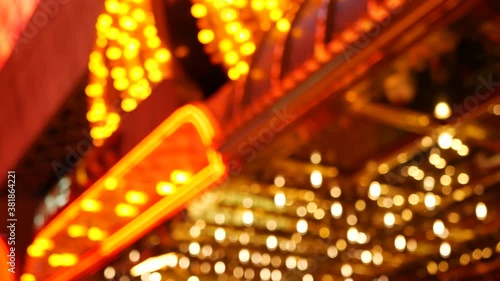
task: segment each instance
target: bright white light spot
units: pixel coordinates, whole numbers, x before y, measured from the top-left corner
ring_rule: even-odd
[[[252,224],[254,220],[254,216],[252,211],[251,210],[247,210],[243,212],[242,220],[244,225],[248,226],[252,225]]]
[[[432,193],[428,193],[425,195],[424,202],[424,203],[427,209],[429,210],[433,210],[435,208],[436,204],[436,198],[434,194]]]
[[[453,136],[448,132],[443,132],[439,135],[438,140],[438,144],[440,148],[444,149],[448,149],[451,147],[453,139]]]
[[[370,263],[372,259],[372,254],[371,252],[366,250],[367,251],[363,251],[361,255],[361,261],[366,264]]]
[[[481,202],[476,205],[476,207],[475,212],[478,219],[480,220],[484,220],[486,218],[487,214],[487,208],[485,204]]]
[[[393,213],[389,212],[384,215],[384,222],[385,226],[389,228],[393,227],[393,226],[395,222],[395,217]]]
[[[348,264],[343,264],[341,268],[341,272],[342,276],[347,277],[351,276],[353,272],[353,271],[352,267]]]
[[[433,231],[435,235],[440,237],[440,236],[444,234],[445,230],[445,228],[444,223],[440,220],[436,220],[433,225]]]
[[[350,227],[347,232],[347,239],[351,242],[357,242],[359,232],[358,231],[355,227]]]
[[[302,219],[300,219],[297,223],[296,228],[298,233],[304,234],[306,233],[308,229],[308,225],[306,220]]]
[[[444,258],[448,258],[450,256],[451,252],[451,247],[449,243],[445,241],[446,242],[442,242],[439,251],[440,251],[440,255]]]
[[[284,193],[283,192],[279,192],[275,194],[274,201],[277,208],[283,208],[285,205],[286,201],[286,197]]]
[[[220,242],[224,241],[226,237],[226,233],[224,229],[222,228],[217,228],[214,233],[214,236],[217,241]]]
[[[315,188],[319,188],[322,184],[323,180],[323,177],[320,171],[316,170],[315,170],[311,173],[310,178],[311,185]]]
[[[406,247],[406,240],[404,236],[402,235],[398,235],[395,239],[395,240],[394,244],[396,249],[399,251],[403,251]]]
[[[269,250],[273,250],[277,248],[278,242],[277,238],[274,236],[269,236],[266,240],[266,245]]]
[[[451,115],[451,110],[449,106],[446,102],[438,102],[440,103],[436,104],[434,111],[434,115],[437,119],[441,119],[441,120],[449,118]]]
[[[371,183],[369,189],[369,193],[368,195],[370,199],[375,200],[379,198],[381,194],[381,188],[380,183],[379,183],[375,181]]]
[[[340,218],[342,214],[343,210],[341,203],[337,202],[334,202],[331,207],[331,213],[334,218]]]

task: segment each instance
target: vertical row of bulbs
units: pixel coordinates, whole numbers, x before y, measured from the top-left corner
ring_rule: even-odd
[[[96,40],[89,61],[89,82],[85,90],[89,100],[89,109],[86,117],[91,124],[90,134],[97,146],[115,131],[120,123],[123,113],[133,111],[140,102],[148,97],[151,93],[153,86],[169,76],[169,68],[168,63],[171,58],[170,51],[163,47],[156,28],[154,16],[151,10],[150,0],[105,0],[105,11],[98,17],[96,25]]]

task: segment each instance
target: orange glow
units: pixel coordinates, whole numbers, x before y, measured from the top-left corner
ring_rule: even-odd
[[[15,274],[8,271],[9,266],[8,264],[9,260],[8,256],[10,252],[9,248],[7,244],[4,240],[0,238],[0,271],[1,269],[0,276],[1,280],[9,281],[13,281],[15,276]]]
[[[99,222],[99,214],[84,212],[84,207],[92,210],[98,201],[94,198],[100,198],[106,193],[109,199],[109,192],[123,192],[118,188],[118,182],[125,178],[141,177],[143,171],[134,167],[141,164],[147,157],[164,158],[165,154],[155,153],[157,148],[169,146],[169,137],[174,137],[181,132],[186,132],[186,125],[191,126],[197,134],[205,150],[207,163],[198,171],[188,172],[186,167],[172,170],[170,178],[157,179],[158,184],[141,188],[141,193],[149,188],[148,194],[155,193],[165,196],[157,199],[148,198],[151,202],[149,208],[136,213],[132,219],[125,220],[124,224],[114,232],[108,233],[95,226],[88,228],[87,235],[90,241],[96,241],[95,246],[83,254],[79,254],[80,258],[75,266],[67,267],[59,261],[60,256],[52,256],[52,263],[59,266],[58,272],[51,272],[51,276],[43,280],[71,280],[84,273],[118,251],[128,246],[160,223],[174,212],[186,202],[221,178],[225,173],[225,167],[220,154],[214,147],[213,138],[219,134],[218,126],[215,120],[207,110],[197,105],[186,105],[176,111],[125,156],[102,177],[90,187],[43,229],[39,232],[35,240],[43,242],[51,241],[56,235],[69,232],[68,226],[78,224],[76,220],[82,216],[94,216],[96,223]],[[38,268],[43,268],[43,264],[48,261],[47,258],[28,258],[26,272],[36,274]],[[138,211],[138,207],[119,202],[114,209],[119,209],[127,211],[131,208]],[[142,196],[134,191],[124,196],[135,200]],[[178,186],[163,180],[171,180],[180,185]],[[104,206],[101,202],[102,209],[109,209],[108,205]],[[198,153],[195,159],[199,159]],[[177,143],[176,139],[172,140]]]

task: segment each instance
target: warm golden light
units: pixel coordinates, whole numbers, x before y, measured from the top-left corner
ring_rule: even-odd
[[[368,195],[370,199],[375,200],[379,198],[381,194],[381,188],[380,183],[373,181],[370,185]]]
[[[477,204],[475,209],[476,217],[480,220],[484,220],[486,218],[487,214],[487,208],[485,204],[481,202]]]
[[[74,224],[70,225],[69,224],[67,231],[68,235],[73,238],[81,237],[85,237],[87,233],[87,229],[85,226]]]
[[[158,195],[163,196],[170,195],[174,193],[176,188],[175,189],[175,185],[169,182],[159,181],[156,186],[156,191]]]
[[[448,104],[444,102],[438,102],[440,103],[436,104],[434,111],[434,116],[438,119],[446,119],[450,117],[451,115],[451,110]]]
[[[144,204],[148,201],[148,197],[147,196],[144,192],[136,191],[130,190],[132,191],[127,191],[127,193],[125,195],[125,199],[128,203],[133,204]]]
[[[81,201],[81,206],[82,210],[89,212],[100,212],[102,209],[102,203],[96,200],[92,199],[86,199]]]
[[[191,177],[191,173],[184,171],[178,170],[174,170],[171,174],[170,178],[173,183],[178,184],[185,184],[190,181]]]
[[[394,244],[396,249],[399,251],[404,251],[404,250],[406,247],[406,240],[404,236],[403,235],[399,235],[397,236],[396,236]]]
[[[102,241],[107,236],[105,232],[99,228],[97,227],[90,227],[87,233],[89,240],[94,241]]]
[[[120,217],[133,217],[137,215],[138,213],[138,209],[135,207],[127,204],[121,203],[120,203],[116,205],[115,210],[116,215]]]
[[[323,177],[320,171],[316,170],[315,170],[311,173],[310,178],[311,185],[315,188],[319,188],[322,185],[323,181]]]

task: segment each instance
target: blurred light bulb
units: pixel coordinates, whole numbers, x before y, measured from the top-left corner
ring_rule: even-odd
[[[449,118],[451,115],[451,110],[449,106],[446,102],[440,102],[436,104],[434,111],[434,115],[437,119],[441,119],[441,120]]]

